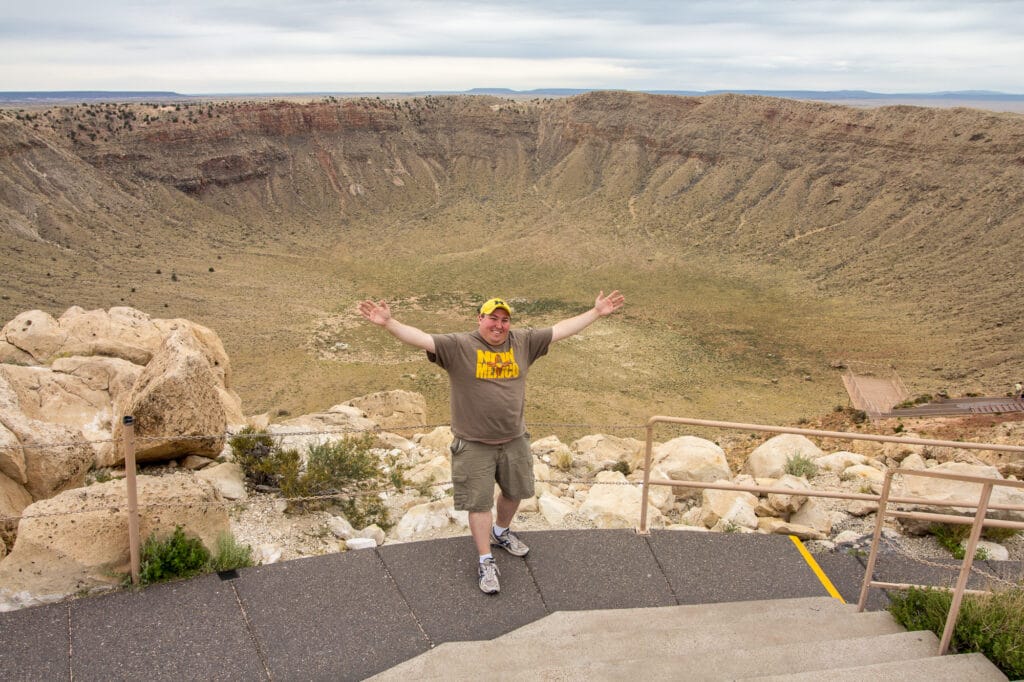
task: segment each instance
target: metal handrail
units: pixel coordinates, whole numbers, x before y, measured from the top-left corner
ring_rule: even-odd
[[[652,479],[650,473],[653,449],[653,430],[656,423],[671,423],[695,426],[844,439],[1024,453],[1024,446],[939,440],[820,430],[653,415],[647,422],[639,533],[648,535],[647,518],[650,485],[728,490],[766,494],[779,494],[869,501],[878,502],[875,530],[858,604],[858,611],[863,611],[870,587],[901,589],[926,586],[882,582],[872,580],[885,515],[944,523],[973,524],[939,648],[939,656],[946,653],[965,592],[978,592],[965,589],[983,526],[1024,529],[1022,522],[986,518],[988,510],[1024,511],[1024,505],[991,503],[991,494],[995,485],[1024,489],[1024,482],[931,471],[900,469],[886,471],[881,494],[876,495],[737,484],[729,482],[682,481],[669,479]],[[895,497],[890,494],[893,474],[910,475],[976,483],[982,486],[979,500],[935,500],[924,498]],[[888,511],[889,503],[974,508],[978,509],[973,518],[948,514],[924,512]]]

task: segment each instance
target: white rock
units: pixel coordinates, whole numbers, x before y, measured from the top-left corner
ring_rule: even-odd
[[[664,443],[653,449],[654,466],[674,480],[688,480],[706,482],[732,479],[732,474],[722,448],[710,441],[692,436],[683,436]],[[676,497],[691,498],[700,496],[700,490],[678,486],[672,489]]]
[[[325,524],[329,531],[337,538],[343,540],[347,540],[356,536],[356,532],[347,519],[341,516],[331,516]]]
[[[385,540],[385,531],[375,524],[373,524],[358,531],[354,536],[361,538],[372,539],[378,546],[383,544]]]
[[[576,507],[570,503],[559,497],[546,494],[538,497],[538,505],[540,513],[548,523],[554,526],[560,526],[564,520],[565,516],[575,511]]]
[[[758,521],[755,511],[757,503],[757,497],[749,492],[706,489],[702,493],[701,520],[705,526],[711,528],[718,526],[734,526],[752,529],[757,528]]]
[[[881,484],[884,482],[885,474],[874,467],[862,464],[857,464],[846,468],[841,475],[841,479],[846,480],[864,482],[871,484]]]
[[[452,521],[453,501],[449,498],[442,500],[418,505],[409,509],[395,527],[393,534],[397,539],[408,540],[419,534],[430,530],[444,528]]]
[[[1004,561],[1009,560],[1009,552],[1007,548],[995,542],[980,540],[977,545],[977,549],[983,552],[987,560],[1000,561]],[[961,546],[966,550],[967,541],[965,540],[961,542]]]
[[[834,453],[822,456],[814,460],[819,469],[838,474],[850,466],[857,464],[868,464],[869,460],[867,456],[861,454],[845,451],[839,451]]]
[[[345,541],[346,550],[374,549],[377,545],[376,541],[371,538],[361,538],[357,537],[355,538],[351,538]]]
[[[415,434],[412,440],[422,447],[431,449],[438,453],[448,453],[450,445],[453,439],[453,435],[450,428],[446,426],[437,427],[427,434]]]
[[[758,478],[778,478],[784,475],[787,462],[798,455],[814,461],[825,455],[814,443],[804,436],[796,434],[781,434],[770,439],[756,448],[749,456],[742,470]]]
[[[625,477],[618,471],[602,471],[596,475],[596,481],[579,510],[580,514],[593,521],[598,528],[635,528],[639,526],[641,501],[641,492],[639,488],[629,485]],[[659,527],[664,523],[661,511],[649,503],[647,517],[649,527]]]
[[[276,545],[267,543],[260,545],[255,552],[255,558],[257,563],[261,565],[274,564],[281,560],[283,549]]]
[[[195,472],[195,476],[210,483],[225,498],[231,500],[243,500],[248,498],[245,482],[245,476],[240,465],[233,462],[208,467]]]

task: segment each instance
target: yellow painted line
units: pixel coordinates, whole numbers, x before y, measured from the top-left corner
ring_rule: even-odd
[[[846,602],[827,576],[797,536],[793,535],[787,536],[792,540],[808,565],[818,578],[830,596],[845,604]]]

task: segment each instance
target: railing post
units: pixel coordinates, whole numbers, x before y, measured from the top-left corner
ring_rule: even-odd
[[[653,419],[648,421],[646,432],[646,437],[644,467],[641,504],[639,534],[644,535],[650,534],[647,528],[647,513],[649,494],[649,485],[652,456],[653,426]]]
[[[882,492],[879,498],[876,514],[876,522],[867,564],[857,607],[857,612],[862,612],[865,608],[870,585],[873,579],[874,568],[877,558],[877,552],[883,528],[885,512],[891,489],[893,470],[887,470],[885,475]]]
[[[964,593],[971,571],[975,553],[982,530],[994,484],[989,482],[983,485],[980,499],[965,552],[965,556],[952,599],[940,644],[939,651],[940,656],[945,654],[950,643],[958,616]]]
[[[140,581],[140,549],[139,526],[137,498],[135,451],[134,434],[134,416],[123,416],[124,434],[127,506],[128,510],[128,525],[131,577],[132,585],[138,585]]]

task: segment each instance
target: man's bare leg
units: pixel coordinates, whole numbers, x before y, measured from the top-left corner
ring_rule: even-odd
[[[468,517],[470,530],[479,555],[483,556],[491,553],[490,544],[490,537],[493,520],[492,514],[490,510],[481,512],[469,512]]]

